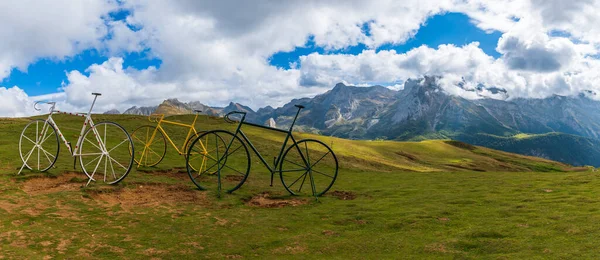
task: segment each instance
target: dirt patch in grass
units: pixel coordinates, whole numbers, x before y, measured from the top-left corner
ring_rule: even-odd
[[[288,206],[297,206],[307,204],[308,200],[301,199],[295,198],[287,199],[277,198],[273,198],[270,193],[264,192],[257,195],[246,201],[246,204],[249,206],[265,208],[280,208]]]
[[[473,145],[466,143],[458,141],[452,140],[448,141],[445,141],[445,143],[459,148],[469,150],[471,151],[476,149],[477,147]]]
[[[125,209],[138,206],[155,206],[163,204],[174,205],[174,204],[189,203],[207,205],[208,201],[206,197],[206,193],[193,190],[188,186],[184,185],[150,184],[137,184],[133,187],[128,187],[119,189],[90,191],[89,193],[94,200],[102,201],[111,206],[119,205]]]
[[[65,191],[78,191],[81,187],[85,185],[85,182],[79,181],[86,177],[83,173],[66,173],[57,177],[44,177],[34,178],[27,180],[24,184],[22,188],[27,194],[32,195],[36,195],[53,193]]]
[[[486,170],[477,167],[477,166],[469,164],[465,165],[453,164],[445,164],[445,166],[447,166],[460,169],[472,171],[482,172],[486,172]]]
[[[25,213],[31,216],[38,216],[48,207],[42,204],[38,203],[31,206],[31,205],[20,211],[23,213]]]
[[[187,174],[187,170],[183,169],[175,169],[171,170],[154,170],[152,171],[148,170],[144,170],[138,171],[142,174],[148,174],[154,176],[164,176],[175,179],[180,180],[188,180],[189,182],[189,175]]]
[[[225,178],[227,181],[232,181],[239,182],[243,180],[244,176],[238,175],[229,175],[225,176]]]
[[[356,199],[357,195],[353,192],[347,191],[340,191],[336,190],[327,194],[329,196],[335,197],[341,200],[352,200]]]
[[[13,203],[9,201],[4,200],[0,200],[0,209],[7,211],[9,213],[13,213],[15,209],[19,208],[21,205],[17,203]]]
[[[291,245],[289,245],[282,247],[277,248],[273,250],[273,253],[280,254],[302,254],[307,252],[308,248],[304,245],[303,245],[298,242],[295,242]]]
[[[322,234],[327,236],[331,236],[338,235],[338,233],[334,231],[330,230],[325,230],[321,232],[323,233]]]
[[[395,153],[401,156],[406,158],[411,161],[419,161],[419,158],[416,156],[409,153],[407,153],[402,151],[399,151],[395,152]]]
[[[451,251],[449,250],[448,250],[445,244],[441,243],[433,243],[435,244],[430,244],[425,246],[425,251],[428,252],[449,253]]]

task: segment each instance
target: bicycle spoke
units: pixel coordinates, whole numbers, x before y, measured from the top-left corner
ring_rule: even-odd
[[[24,161],[26,165],[28,165],[29,168],[29,165],[26,163],[30,160],[29,159],[33,153],[35,149],[35,147],[33,147],[28,153]]]
[[[201,170],[198,170],[198,174],[193,178],[196,180],[201,176],[206,173],[208,173],[208,170],[215,166],[216,165],[218,164],[216,164],[211,167],[201,172],[199,171]]]
[[[104,151],[108,150],[107,149],[106,144],[107,146],[107,140],[106,131],[108,124],[105,124],[104,127],[104,140],[101,139],[102,144],[104,147]]]
[[[306,165],[302,166],[304,165],[300,165],[294,162],[288,160],[284,158],[283,160],[293,164],[300,167],[306,167]]]
[[[195,160],[196,159],[201,156],[205,156],[201,154],[195,154],[194,156],[190,156],[188,160],[191,161]]]
[[[143,141],[136,136],[134,134],[133,138],[136,139],[145,144],[146,142]]]
[[[27,157],[25,161],[26,162],[28,161],[30,157],[33,153],[34,152],[36,147],[35,146],[28,152],[26,157]]]
[[[307,176],[305,175],[309,172],[307,171],[303,174],[299,176],[301,177],[299,177],[287,187],[291,187],[299,180],[304,176]]]
[[[305,146],[306,154],[307,165],[311,165],[310,162],[310,158],[308,150],[308,142],[304,142]]]
[[[87,138],[83,138],[86,139],[84,140],[91,144],[97,148],[101,151],[103,150],[97,145],[88,139]]]
[[[40,149],[38,146],[37,153],[37,168],[39,171],[40,165]]]
[[[35,142],[26,136],[24,135],[21,136],[23,137],[27,140],[34,144],[35,146],[36,142]]]
[[[81,153],[77,155],[82,156],[86,156],[97,155],[101,155],[104,153],[84,153],[86,154]]]
[[[52,161],[48,155],[52,156],[53,160],[55,157],[55,156],[51,154],[44,149],[40,147],[41,150],[50,163],[51,165],[52,163]]]
[[[48,152],[44,149],[42,147],[42,151],[46,154],[52,156],[53,160],[55,157],[55,156]]]
[[[42,149],[42,151],[43,151],[45,156],[48,160],[50,164],[52,164],[52,160],[48,156],[49,153],[46,151]]]
[[[301,147],[300,149],[299,145],[295,144],[295,145],[291,147],[295,147],[297,151],[298,152],[300,157],[305,165],[305,167],[308,167],[309,165],[307,162],[305,157],[303,153],[302,152]]]
[[[204,169],[203,173],[206,172],[207,172],[215,166],[219,165],[216,163],[214,164],[210,167],[206,167],[208,168],[205,167],[205,170]],[[200,175],[200,170],[198,171],[199,173]]]
[[[102,154],[101,154],[94,159],[84,165],[84,167],[89,165],[91,163],[102,157]]]
[[[117,179],[117,178],[115,174],[114,168],[111,160],[109,163],[110,164],[112,173],[115,180]]]
[[[115,149],[119,146],[128,141],[129,141],[128,139],[124,139],[123,141],[114,147],[110,150],[107,152],[109,153]]]
[[[312,168],[326,156],[332,152],[329,151],[319,159],[313,164],[311,165],[311,169]]]
[[[320,174],[328,177],[333,179],[334,177],[329,175],[313,169],[311,169],[312,172],[316,172]]]
[[[304,168],[302,169],[287,170],[281,170],[281,172],[295,172],[302,171],[306,171],[308,170]]]
[[[39,135],[41,136],[40,140],[39,145],[41,145],[52,135],[48,135],[47,137],[48,129],[50,128],[48,124],[44,124],[44,126],[42,128],[42,133]]]
[[[156,135],[159,135],[157,134],[156,133],[153,139],[150,143],[150,145],[151,145],[157,142],[158,141],[162,140],[158,138],[156,138]]]
[[[230,155],[234,153],[241,148],[242,148],[242,145],[239,146],[231,152],[229,152],[220,159],[223,160],[223,158],[229,157]]]
[[[310,174],[311,173],[307,172],[308,174],[306,174],[305,173],[304,178],[301,184],[299,190],[298,188],[298,192],[301,192],[301,190],[303,186],[303,184],[304,184],[306,180],[306,175],[307,177],[309,173]]]
[[[118,165],[124,169],[127,170],[127,167],[126,167],[122,165],[117,161],[111,157],[109,155],[108,157],[109,159],[113,161]]]
[[[100,156],[100,160],[98,160],[98,162],[95,167],[91,175],[90,174],[90,179],[93,179],[94,175],[95,175],[96,171],[99,166],[104,155],[102,155]]]
[[[49,135],[42,140],[40,144],[40,145],[44,143],[45,141],[51,137],[52,137],[52,134]]]
[[[223,164],[223,167],[226,167],[242,175],[246,175],[238,170],[234,169],[229,166],[225,164]],[[223,169],[222,167],[221,169]]]
[[[105,157],[105,161],[104,174],[104,182],[106,182],[106,174],[108,166],[107,163],[108,165],[108,157]]]
[[[161,157],[161,156],[149,147],[147,147],[149,151],[155,154],[159,157]]]

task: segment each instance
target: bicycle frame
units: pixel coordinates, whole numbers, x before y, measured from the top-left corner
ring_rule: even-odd
[[[137,163],[138,168],[142,165],[142,161],[145,155],[153,151],[150,147],[154,141],[159,130],[164,138],[166,138],[171,145],[176,150],[179,155],[185,154],[185,148],[191,137],[198,134],[197,130],[194,128],[198,118],[198,114],[196,114],[192,123],[188,124],[172,121],[166,120],[164,119],[165,115],[163,114],[153,114],[148,117],[149,122],[155,122],[157,123],[150,137],[148,142],[145,142],[135,136],[135,130],[134,133],[134,138],[145,143],[141,155],[140,159]],[[170,137],[169,135],[162,126],[163,123],[173,125],[189,128],[189,129],[180,149]],[[196,110],[193,112],[201,112]]]
[[[234,134],[236,136],[239,134],[245,142],[249,145],[251,149],[258,157],[263,164],[271,173],[271,187],[273,184],[273,177],[276,171],[277,166],[281,163],[282,157],[288,142],[291,139],[294,145],[297,141],[295,139],[292,134],[294,125],[297,119],[300,112],[300,109],[299,109],[288,131],[284,130],[256,124],[247,122],[244,121],[246,116],[246,112],[236,112],[243,115],[240,121]],[[272,168],[256,148],[250,140],[241,129],[242,125],[248,125],[279,132],[286,133],[286,136],[279,153],[274,159],[274,163]],[[233,138],[230,143],[225,150],[225,154],[227,154],[229,149],[233,143]],[[306,163],[306,160],[300,152],[302,158]]]
[[[164,134],[166,138],[169,142],[177,151],[180,155],[184,154],[185,150],[185,146],[187,142],[192,135],[192,132],[195,136],[198,132],[195,128],[195,124],[199,115],[197,113],[195,117],[191,124],[186,124],[174,121],[164,120],[164,114],[154,115],[154,116],[160,117],[156,120],[157,124],[156,129],[153,134],[151,138],[149,144],[153,141],[157,131],[160,129]],[[162,123],[190,128],[183,143],[180,150],[161,125]],[[151,121],[152,114],[149,119]]]

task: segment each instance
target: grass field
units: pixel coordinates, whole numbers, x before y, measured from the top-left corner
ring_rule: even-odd
[[[214,191],[197,191],[183,168],[185,161],[169,147],[165,160],[156,167],[135,169],[123,182],[115,186],[98,184],[82,187],[87,180],[81,170],[73,170],[73,160],[63,147],[56,166],[47,173],[27,172],[15,176],[20,164],[17,147],[20,131],[30,119],[0,119],[0,255],[9,258],[194,258],[333,258],[474,259],[599,258],[597,240],[600,230],[600,175],[592,169],[573,167],[541,159],[516,155],[449,141],[398,142],[382,141],[354,141],[296,133],[297,138],[317,138],[332,146],[341,164],[338,179],[328,194],[317,201],[310,197],[290,197],[277,179],[273,187],[269,187],[270,176],[254,157],[250,178],[239,191],[219,198]],[[277,154],[284,135],[246,127],[245,131],[260,151],[271,158]],[[54,116],[67,138],[75,143],[82,117]],[[97,115],[94,121],[115,120],[131,131],[142,124],[150,124],[145,117]],[[196,122],[199,130],[234,128],[221,119],[202,117]],[[165,126],[179,144],[185,133],[172,126]],[[192,116],[175,116],[173,120],[191,122]]]

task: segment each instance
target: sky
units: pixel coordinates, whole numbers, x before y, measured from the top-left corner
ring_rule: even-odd
[[[280,106],[295,98],[310,97],[327,91],[339,82],[358,86],[381,85],[399,90],[407,79],[430,75],[441,76],[440,84],[447,93],[468,98],[481,98],[464,89],[481,84],[506,89],[511,98],[542,98],[554,95],[576,95],[586,90],[600,92],[600,27],[600,0],[502,0],[494,1],[472,0],[352,0],[304,1],[120,0],[25,0],[0,2],[0,116],[24,116],[47,112],[33,110],[34,101],[54,100],[61,111],[87,111],[93,98],[91,92],[102,92],[93,111],[102,112],[112,109],[123,111],[132,106],[156,105],[168,98],[177,98],[183,101],[198,101],[213,106],[223,106],[231,102],[238,102],[256,109],[267,105]]]

